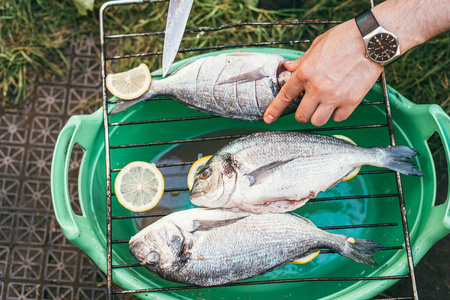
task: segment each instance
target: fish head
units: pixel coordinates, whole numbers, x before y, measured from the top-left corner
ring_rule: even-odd
[[[182,234],[177,227],[172,224],[161,224],[164,226],[153,226],[155,223],[147,227],[131,238],[129,244],[129,250],[140,264],[145,266],[153,272],[157,274],[163,274],[167,270],[173,269],[173,265],[179,260],[177,256],[184,240]]]
[[[231,154],[215,154],[208,162],[205,166],[199,173],[195,179],[189,198],[194,205],[211,208],[228,207],[227,205],[235,189],[237,175],[238,169],[238,165]]]

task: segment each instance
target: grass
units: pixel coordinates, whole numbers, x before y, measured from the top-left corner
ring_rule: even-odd
[[[4,106],[21,106],[27,102],[30,84],[34,74],[41,73],[57,76],[62,76],[61,64],[69,65],[62,52],[77,34],[92,31],[99,32],[98,9],[106,1],[96,1],[95,10],[86,16],[78,15],[72,0],[7,0],[0,3],[0,103]],[[303,2],[294,0],[294,8],[270,11],[255,7],[256,0],[195,0],[187,28],[198,28],[202,26],[215,27],[225,24],[253,21],[308,20],[312,19],[331,20],[348,20],[369,6],[369,1],[307,0]],[[389,67],[387,79],[388,83],[409,99],[416,103],[432,103],[440,105],[446,112],[450,113],[449,71],[450,63],[450,33],[446,33],[404,54],[402,59]],[[332,25],[306,25],[290,27],[286,26],[276,27],[246,26],[239,28],[232,28],[218,32],[186,34],[180,48],[210,46],[226,44],[238,44],[252,42],[297,39],[312,39],[319,34],[332,27]],[[105,23],[108,34],[164,31],[168,2],[131,6],[110,7],[106,12]],[[140,53],[162,51],[162,35],[135,39],[131,38],[116,40],[121,53]],[[154,70],[161,66],[161,56],[154,56],[108,62],[108,71],[115,72],[125,70],[138,65],[143,60]],[[310,43],[304,43],[292,47],[305,51]],[[177,59],[188,57],[199,53],[189,52],[178,55]],[[107,51],[107,56],[115,53]]]

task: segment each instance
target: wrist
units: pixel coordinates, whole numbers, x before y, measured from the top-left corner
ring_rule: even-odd
[[[450,6],[446,1],[440,0],[394,0],[396,1],[387,0],[372,8],[372,12],[381,26],[395,34],[399,41],[403,53],[416,46],[423,43],[432,38],[450,29]]]
[[[373,14],[371,10],[367,10],[355,17],[355,22],[360,32],[362,38],[364,42],[366,57],[376,63],[384,67],[396,60],[401,55],[399,42],[396,35],[392,32],[381,26]]]

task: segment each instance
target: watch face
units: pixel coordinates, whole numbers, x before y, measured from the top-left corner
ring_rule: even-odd
[[[367,54],[369,58],[377,62],[385,62],[391,59],[395,55],[398,46],[396,38],[389,34],[385,33],[380,33],[373,36],[369,41],[367,47]]]

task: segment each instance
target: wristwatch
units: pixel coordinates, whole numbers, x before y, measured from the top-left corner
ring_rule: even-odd
[[[376,63],[380,64],[384,67],[391,63],[395,60],[400,57],[400,48],[397,37],[392,33],[386,30],[378,24],[370,9],[355,17],[356,24],[363,38],[367,57]]]

